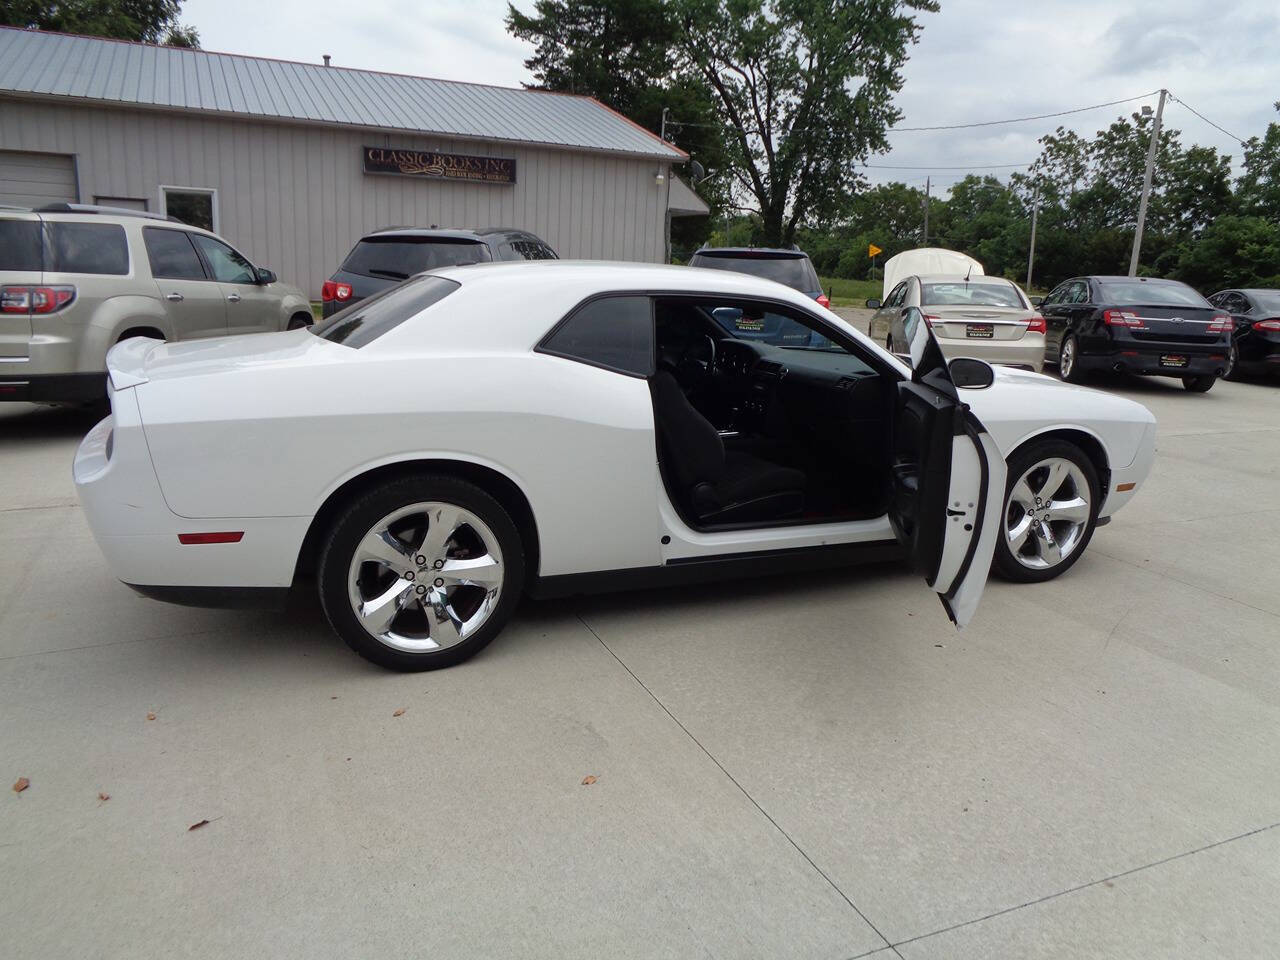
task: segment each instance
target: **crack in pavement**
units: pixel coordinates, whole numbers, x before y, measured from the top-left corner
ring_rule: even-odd
[[[896,948],[852,900],[769,813],[761,805],[727,769],[672,712],[584,619],[580,614],[576,614],[577,619],[686,736],[704,753],[751,804],[844,901],[871,930],[882,940],[885,945],[870,952],[891,951],[902,960]]]

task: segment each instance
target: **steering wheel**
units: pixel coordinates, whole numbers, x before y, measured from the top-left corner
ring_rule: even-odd
[[[694,381],[704,381],[714,373],[717,355],[717,345],[715,339],[707,333],[700,336],[691,337],[686,343],[676,363],[677,378],[683,380],[682,374],[687,374],[690,381],[690,387],[696,385]],[[691,355],[695,346],[700,340],[705,342],[708,347],[709,357],[702,359]]]

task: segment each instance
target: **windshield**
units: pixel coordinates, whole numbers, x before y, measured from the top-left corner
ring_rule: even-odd
[[[1262,291],[1252,293],[1251,296],[1262,310],[1270,312],[1280,311],[1280,291]]]
[[[727,255],[698,253],[690,260],[690,266],[738,272],[772,280],[806,293],[820,290],[820,283],[810,260],[805,256],[783,256],[747,253]]]
[[[456,281],[434,276],[420,276],[359,301],[336,313],[320,323],[308,328],[315,335],[332,342],[355,348],[362,347],[442,299],[460,286]]]
[[[927,283],[923,285],[922,304],[928,306],[944,306],[948,305],[965,306],[979,305],[1021,308],[1025,307],[1019,294],[1012,285],[1000,283],[946,282],[944,283]]]
[[[481,242],[462,239],[394,236],[365,238],[358,242],[341,267],[345,272],[387,279],[405,279],[414,274],[437,268],[488,261],[490,257],[487,246]]]
[[[1175,282],[1152,283],[1140,280],[1121,280],[1099,280],[1103,303],[1130,306],[1187,306],[1211,308],[1210,304],[1198,293],[1186,285]]]

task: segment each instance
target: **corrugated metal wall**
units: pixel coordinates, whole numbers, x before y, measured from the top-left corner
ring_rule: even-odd
[[[159,185],[216,188],[219,232],[258,264],[270,268],[317,300],[320,286],[363,232],[391,224],[521,227],[540,235],[564,258],[662,261],[666,188],[655,185],[658,161],[538,148],[165,113],[0,99],[0,149],[75,154],[82,196],[146,197],[153,212],[160,210]],[[446,182],[362,173],[362,145],[382,145],[516,158],[518,183],[513,186]]]

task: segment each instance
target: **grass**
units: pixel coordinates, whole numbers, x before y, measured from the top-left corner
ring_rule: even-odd
[[[819,277],[821,286],[831,299],[832,306],[864,307],[866,299],[881,297],[881,280],[856,280],[826,277]]]

